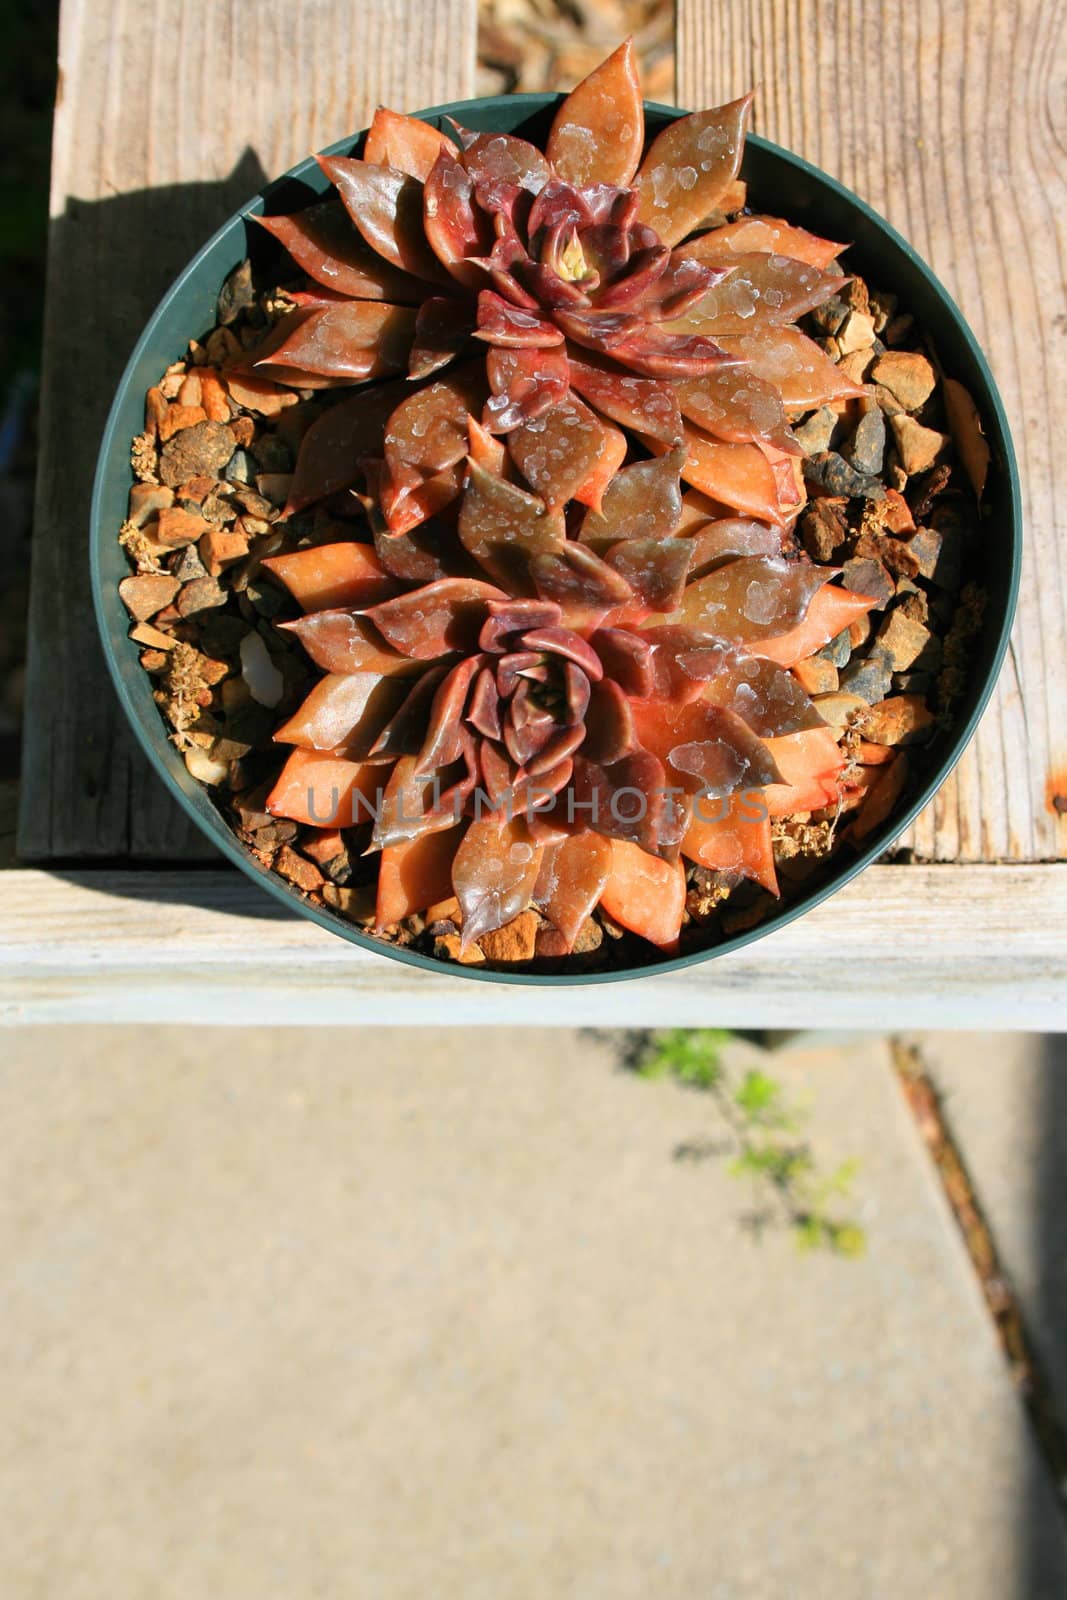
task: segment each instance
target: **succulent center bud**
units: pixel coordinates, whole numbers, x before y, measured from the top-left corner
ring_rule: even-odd
[[[559,254],[557,269],[559,277],[565,281],[579,283],[584,281],[590,276],[591,270],[584,252],[577,229],[572,229]]]

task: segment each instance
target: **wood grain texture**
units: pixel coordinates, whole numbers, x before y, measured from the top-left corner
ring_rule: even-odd
[[[212,857],[216,852],[191,827],[135,747],[104,669],[89,601],[86,529],[95,454],[112,394],[133,342],[157,300],[203,239],[256,189],[309,153],[366,125],[377,102],[410,109],[473,93],[477,0],[118,0],[64,0],[60,25],[59,80],[54,137],[40,461],[34,546],[20,843],[24,859]]]
[[[925,1027],[1067,1029],[1067,864],[1040,866],[875,866],[826,904],[749,948],[686,971],[619,984],[552,989],[506,986],[418,970],[358,949],[281,908],[236,872],[88,871],[60,876],[27,870],[0,872],[0,1021],[298,1023],[465,1025],[726,1026],[887,1029]],[[981,905],[996,905],[996,918],[974,916]]]
[[[1020,0],[1008,7],[985,0],[678,0],[678,102],[691,108],[720,103],[756,84],[755,129],[818,165],[859,193],[912,242],[956,298],[988,355],[1009,415],[1023,479],[1027,544],[1018,623],[994,701],[959,769],[904,838],[920,859],[974,861],[1059,859],[1067,852],[1067,820],[1048,804],[1048,779],[1067,768],[1067,455],[1067,307],[1064,290],[1067,255],[1067,9],[1061,0]]]

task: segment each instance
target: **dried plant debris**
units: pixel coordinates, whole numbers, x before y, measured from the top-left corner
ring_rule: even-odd
[[[945,385],[923,331],[892,295],[850,273],[843,246],[749,208],[739,171],[749,99],[675,123],[646,149],[635,55],[624,45],[562,104],[544,152],[508,135],[442,134],[393,112],[378,112],[360,158],[324,162],[335,189],[308,211],[264,221],[280,248],[237,266],[220,289],[217,319],[148,391],[121,541],[132,569],[119,588],[169,736],[252,857],[302,896],[385,941],[458,963],[592,973],[701,949],[758,923],[890,821],[936,759],[968,681],[984,608],[973,565],[987,461],[970,397]]]

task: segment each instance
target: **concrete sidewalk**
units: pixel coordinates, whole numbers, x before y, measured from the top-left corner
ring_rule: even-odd
[[[675,1146],[716,1131],[706,1097],[619,1071],[615,1039],[557,1032],[85,1030],[9,1033],[0,1078],[2,1501],[0,1592],[10,1600],[757,1600],[1058,1600],[1067,1592],[1067,1552],[1059,1517],[952,1221],[898,1094],[883,1043],[775,1055],[771,1069],[793,1093],[813,1092],[812,1141],[828,1163],[859,1157],[858,1205],[870,1242],[862,1261],[801,1255],[782,1233],[755,1240],[739,1224],[750,1197],[719,1161],[675,1161]]]

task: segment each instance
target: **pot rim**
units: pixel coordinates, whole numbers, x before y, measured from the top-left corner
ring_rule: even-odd
[[[969,743],[993,693],[1008,646],[1019,592],[1022,552],[1022,510],[1019,472],[1004,407],[982,348],[953,299],[921,256],[883,217],[847,187],[802,158],[757,134],[748,134],[745,146],[781,162],[855,211],[895,246],[924,280],[966,347],[984,386],[982,417],[993,454],[1007,484],[1009,505],[1010,575],[988,668],[968,716],[954,728],[947,749],[905,808],[873,833],[872,842],[834,869],[818,886],[769,914],[762,922],[706,948],[632,967],[584,973],[515,972],[450,962],[381,941],[340,916],[303,899],[297,890],[253,860],[211,801],[209,818],[178,782],[167,756],[180,763],[157,710],[151,727],[134,701],[113,646],[115,607],[121,615],[123,634],[129,626],[117,588],[104,576],[101,560],[104,539],[116,540],[118,532],[104,514],[103,502],[117,446],[125,457],[128,443],[121,435],[121,412],[141,360],[177,291],[195,277],[225,235],[250,215],[262,213],[273,188],[317,171],[316,157],[310,155],[259,191],[220,225],[171,283],[141,331],[117,387],[98,453],[90,513],[90,575],[94,610],[108,670],[126,716],[150,762],[182,809],[230,860],[284,906],[368,952],[441,975],[485,982],[532,986],[581,987],[677,973],[740,950],[785,927],[850,883],[897,839],[945,782]],[[563,101],[560,93],[529,93],[458,100],[411,113],[424,122],[506,104],[535,114]],[[672,121],[687,114],[683,109],[645,100],[645,114]],[[324,154],[345,153],[362,137],[363,130],[327,145]]]

